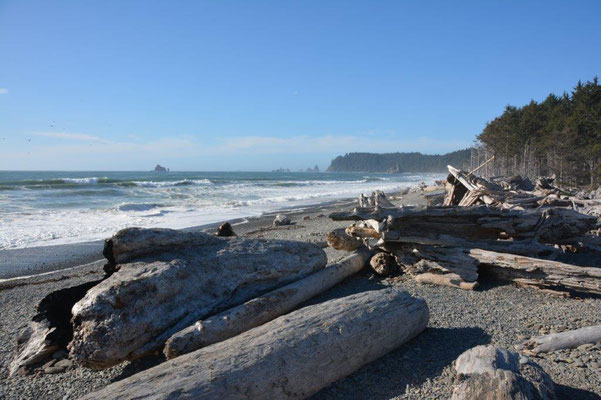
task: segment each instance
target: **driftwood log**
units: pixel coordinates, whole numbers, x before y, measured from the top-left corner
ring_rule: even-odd
[[[311,243],[257,239],[222,238],[199,232],[184,232],[165,229],[128,229],[118,233],[112,240],[111,252],[115,261],[128,263],[116,264],[112,275],[92,288],[72,308],[73,338],[69,344],[70,357],[80,364],[92,368],[104,368],[129,359],[134,359],[162,348],[166,340],[173,334],[208,316],[240,304],[266,292],[297,280],[324,268],[327,261],[324,251]]]
[[[85,399],[109,398],[114,399],[172,399],[304,399],[332,383],[352,373],[362,366],[386,354],[420,333],[428,324],[429,314],[426,302],[397,289],[365,292],[300,309],[237,336],[182,356],[112,384],[97,392],[87,395]]]
[[[363,242],[347,234],[343,228],[339,228],[341,229],[336,229],[326,234],[326,239],[328,246],[329,246],[336,250],[354,251],[364,246]]]
[[[222,341],[272,320],[290,311],[303,302],[332,287],[344,279],[360,271],[366,263],[369,257],[368,249],[361,249],[342,260],[302,279],[253,299],[243,304],[201,321],[175,334],[168,339],[163,352],[170,359],[196,350],[203,347]]]
[[[601,325],[591,326],[569,331],[540,336],[532,338],[525,342],[526,351],[531,354],[545,353],[558,350],[575,348],[581,345],[590,343],[593,344],[601,341]]]
[[[564,290],[581,293],[601,295],[601,268],[576,266],[559,262],[477,249],[471,249],[468,254],[480,263],[479,270],[500,280],[513,282],[524,285],[537,287],[545,289]]]
[[[493,399],[528,399],[551,400],[556,398],[553,382],[539,365],[529,360],[523,364],[519,362],[520,354],[490,345],[484,345],[475,347],[461,354],[456,361],[455,368],[459,383],[454,389],[451,400]]]

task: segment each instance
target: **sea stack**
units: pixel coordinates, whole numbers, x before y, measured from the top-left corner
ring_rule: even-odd
[[[155,172],[168,172],[169,170],[169,169],[164,167],[159,164],[158,163],[154,169]]]

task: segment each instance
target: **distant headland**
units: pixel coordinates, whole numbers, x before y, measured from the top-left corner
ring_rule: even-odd
[[[446,165],[457,165],[461,166],[470,161],[471,153],[471,149],[460,150],[441,155],[428,155],[417,152],[403,153],[348,153],[343,156],[339,156],[332,160],[327,172],[377,172],[384,173],[425,172],[446,172]]]

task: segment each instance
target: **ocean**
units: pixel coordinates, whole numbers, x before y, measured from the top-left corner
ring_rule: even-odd
[[[0,249],[7,249],[81,242],[105,238],[122,228],[134,226],[151,227],[184,228],[222,221],[255,216],[283,209],[295,209],[326,201],[353,197],[376,190],[393,191],[424,181],[428,183],[443,178],[443,174],[398,174],[273,172],[64,172],[0,171]]]

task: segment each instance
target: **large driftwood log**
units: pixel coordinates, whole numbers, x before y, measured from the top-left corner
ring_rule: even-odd
[[[378,207],[392,208],[397,207],[389,201],[386,196],[385,193],[379,190],[376,190],[368,197],[362,194],[359,197],[359,207],[369,207],[373,206]]]
[[[179,357],[115,383],[84,398],[89,399],[109,398],[114,399],[165,399],[169,398],[188,399],[302,399],[310,396],[331,383],[352,373],[362,366],[384,355],[417,335],[426,327],[429,317],[426,302],[397,289],[369,291],[315,305],[305,307],[227,340]]]
[[[583,344],[594,343],[601,341],[601,325],[591,326],[569,331],[540,336],[532,338],[525,342],[526,351],[531,354],[545,353],[558,350],[575,348]]]
[[[221,238],[199,232],[193,234],[165,229],[161,230],[128,230],[117,234],[113,241],[112,249],[115,259],[131,261],[126,264],[117,264],[112,275],[88,291],[84,298],[72,306],[73,340],[69,343],[70,356],[79,363],[90,368],[104,368],[128,359],[134,359],[161,348],[172,334],[207,316],[224,310],[322,269],[327,264],[326,256],[322,249],[310,243],[257,239]],[[167,245],[161,242],[161,235],[165,236]],[[137,249],[138,245],[151,251]],[[119,253],[118,249],[128,249]]]
[[[249,301],[241,305],[201,321],[173,335],[167,340],[164,351],[168,359],[174,358],[201,348],[227,339],[272,320],[288,312],[303,302],[332,287],[344,279],[360,271],[366,263],[370,254],[367,249],[361,249],[342,260],[302,279]]]
[[[354,251],[364,246],[363,242],[351,236],[346,233],[344,228],[340,228],[327,233],[326,238],[327,244],[334,249],[337,250]]]
[[[601,295],[601,268],[575,266],[559,262],[477,249],[471,249],[468,254],[477,260],[480,265],[479,270],[492,275],[498,279],[541,288],[564,290],[590,294]]]
[[[510,399],[521,400],[528,399],[551,400],[556,398],[553,381],[539,365],[529,360],[525,363],[521,364],[517,353],[489,345],[475,347],[461,354],[456,361],[455,368],[458,376],[459,384],[454,388],[452,400],[493,399]]]
[[[380,222],[379,232],[395,232],[400,236],[415,236],[416,231],[423,237],[437,238],[442,235],[453,236],[461,239],[478,241],[503,239],[528,240],[534,239],[542,243],[557,244],[568,244],[577,243],[585,233],[597,228],[599,223],[596,217],[582,214],[570,209],[551,209],[522,211],[490,208],[483,206],[475,207],[406,207],[391,209],[377,208],[356,208],[350,212],[340,212],[329,214],[332,220],[375,220]]]

